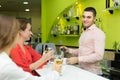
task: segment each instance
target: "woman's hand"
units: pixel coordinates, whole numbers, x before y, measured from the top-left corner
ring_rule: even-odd
[[[42,57],[44,60],[45,61],[49,60],[54,57],[54,50],[52,49],[53,50],[45,51],[44,52]]]

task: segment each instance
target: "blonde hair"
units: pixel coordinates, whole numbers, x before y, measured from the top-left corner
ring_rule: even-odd
[[[11,45],[14,41],[16,37],[19,30],[19,24],[18,20],[14,17],[7,16],[1,15],[0,16],[0,50],[5,48],[7,46]]]

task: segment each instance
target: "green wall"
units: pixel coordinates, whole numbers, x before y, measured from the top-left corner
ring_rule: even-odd
[[[46,21],[47,20],[46,15],[46,0],[42,0],[41,3],[42,10],[41,8],[42,11],[41,16],[42,14],[41,18],[42,22],[41,26],[42,24],[42,43],[46,42],[47,38],[46,33],[47,35],[46,31],[47,33],[46,28],[47,28],[46,25],[47,24]]]
[[[74,3],[76,0],[42,0],[42,41],[43,43],[47,41],[49,41],[49,36],[51,28],[56,18],[59,14],[60,13],[67,7]]]
[[[43,33],[42,40],[43,42],[50,41],[48,42],[53,42],[58,45],[63,45],[74,46],[78,46],[78,41],[79,37],[64,37],[66,36],[62,37],[61,36],[53,37],[54,36],[50,35],[50,31],[54,22],[55,21],[57,16],[66,8],[75,3],[76,0],[42,0],[42,3],[45,3],[42,5],[42,9],[44,9],[42,13],[45,13],[41,15],[43,16],[42,21],[43,19],[42,23],[42,27]],[[88,6],[92,6],[96,8],[97,12],[97,18],[100,18],[101,20],[100,25],[101,23],[101,29],[105,32],[106,36],[106,49],[113,49],[113,46],[115,41],[120,42],[120,36],[119,38],[120,30],[120,22],[119,24],[120,18],[120,10],[114,10],[114,14],[110,14],[109,12],[105,10],[105,6],[106,2],[105,0],[79,0],[77,1],[81,2],[82,6],[83,9]]]
[[[105,28],[104,29],[107,37],[106,44],[106,48],[111,48],[109,49],[113,48],[113,46],[115,42],[115,41],[120,42],[120,34],[119,36],[120,32],[120,10],[114,10],[114,14],[107,14],[107,13],[103,15],[104,21],[103,20]]]

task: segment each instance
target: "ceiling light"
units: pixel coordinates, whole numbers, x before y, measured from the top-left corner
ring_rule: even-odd
[[[0,7],[2,7],[1,4]]]
[[[25,9],[25,11],[30,11],[30,9]]]
[[[30,4],[27,2],[23,2],[23,4]]]

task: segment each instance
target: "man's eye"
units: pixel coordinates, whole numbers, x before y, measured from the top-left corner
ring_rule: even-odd
[[[91,17],[90,16],[86,17],[90,19]]]
[[[85,16],[82,16],[82,18],[85,18]]]

